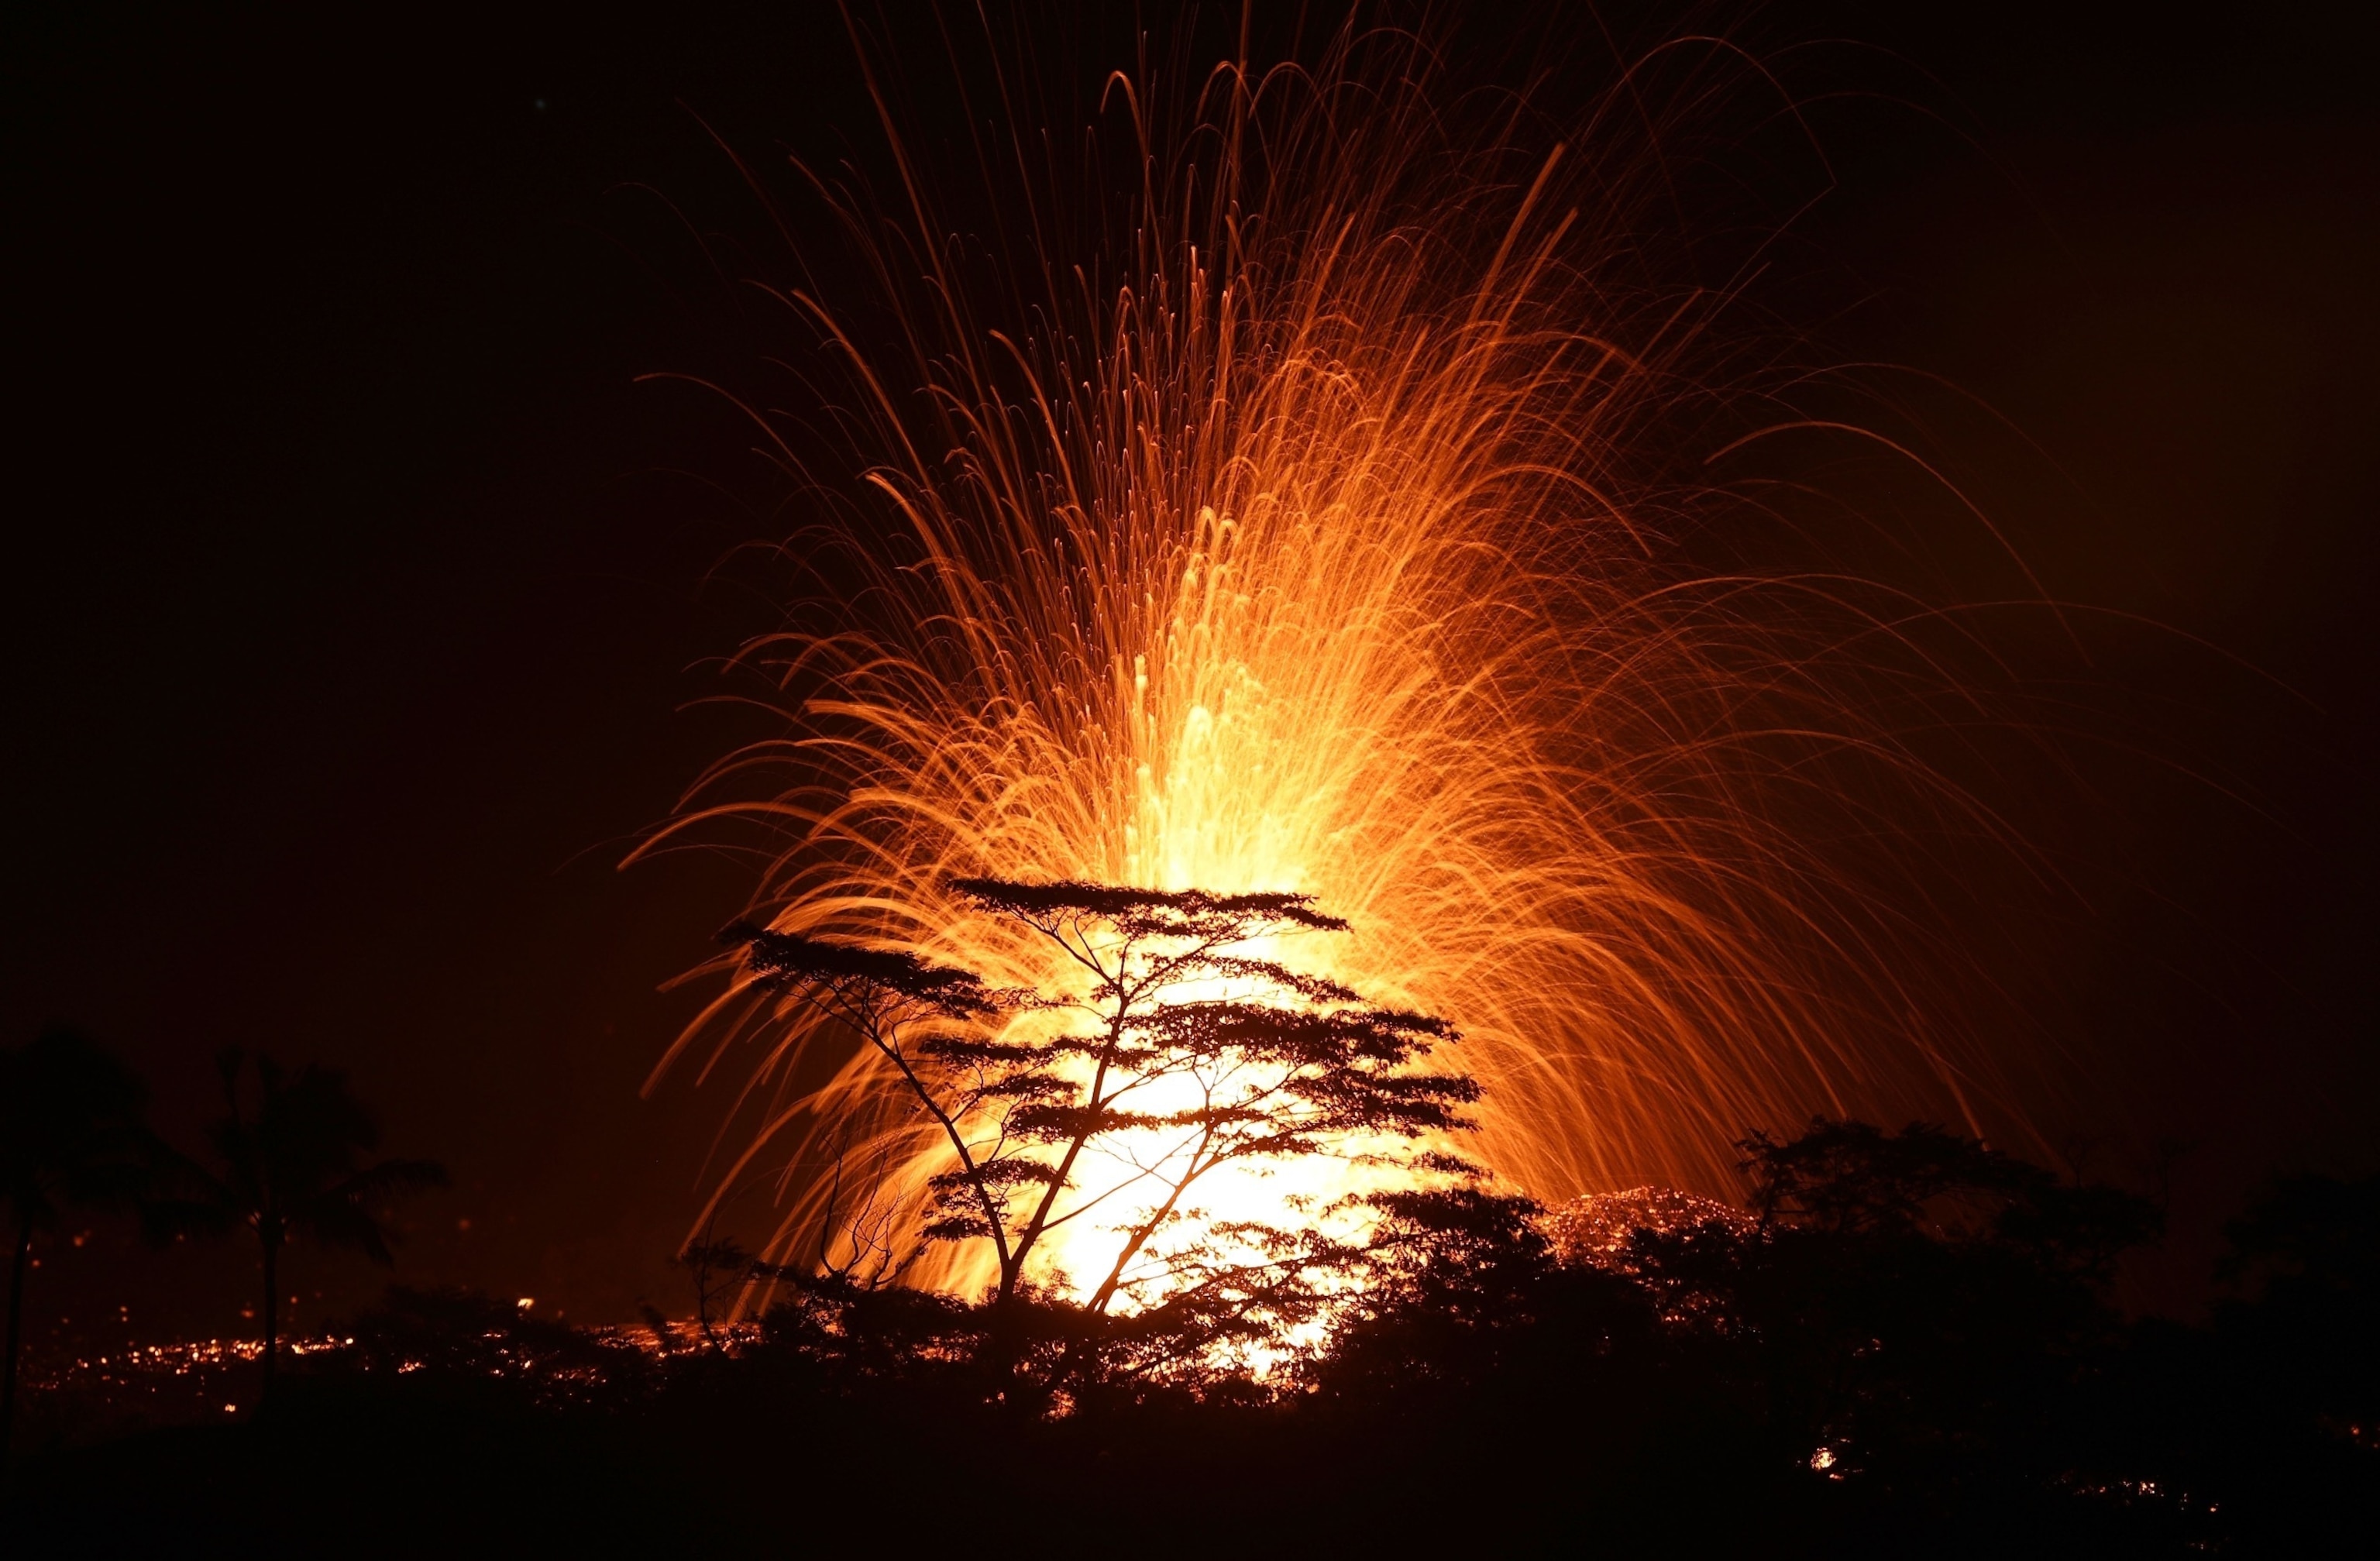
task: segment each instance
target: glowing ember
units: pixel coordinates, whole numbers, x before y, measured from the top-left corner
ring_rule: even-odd
[[[1706,1225],[1715,1225],[1730,1234],[1742,1235],[1755,1228],[1755,1221],[1742,1210],[1720,1201],[1665,1187],[1642,1187],[1621,1192],[1585,1195],[1553,1212],[1545,1220],[1546,1233],[1563,1262],[1624,1269],[1630,1240],[1640,1229],[1666,1235],[1685,1233]]]

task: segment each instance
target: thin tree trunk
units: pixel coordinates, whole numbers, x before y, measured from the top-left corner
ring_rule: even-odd
[[[263,1313],[262,1394],[269,1395],[273,1385],[277,1342],[277,1284],[276,1270],[277,1244],[268,1239],[263,1243],[263,1267],[265,1290]]]
[[[0,1467],[4,1467],[12,1438],[21,1330],[24,1286],[34,1224],[29,1213],[20,1217],[20,1228],[14,1252],[10,1279],[6,1341],[5,1374],[0,1374]]]

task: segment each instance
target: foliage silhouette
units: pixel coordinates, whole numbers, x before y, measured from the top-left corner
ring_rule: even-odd
[[[1895,1136],[1864,1124],[1819,1120],[1790,1144],[1755,1136],[1743,1144],[1759,1228],[1748,1234],[1708,1224],[1690,1233],[1637,1237],[1632,1254],[1638,1277],[1669,1313],[1725,1339],[1741,1365],[1768,1386],[1769,1411],[1831,1480],[1860,1482],[1871,1509],[1893,1508],[1918,1526],[1959,1513],[2022,1512],[2090,1461],[2072,1439],[2071,1413],[2121,1344],[2120,1322],[2102,1290],[2114,1256],[2156,1233],[2161,1216],[2148,1202],[2108,1189],[2073,1187],[1979,1144],[1920,1123]]]
[[[2265,1538],[2275,1555],[2349,1554],[2328,1547],[2332,1534],[2351,1522],[2359,1544],[2368,1548],[2370,1514],[2380,1503],[2380,1175],[2351,1180],[2300,1174],[2276,1182],[2228,1228],[2231,1248],[2217,1271],[2234,1289],[2217,1308],[2211,1334],[2155,1331],[2166,1370],[2153,1376],[2142,1413],[2165,1461],[2183,1482],[2225,1494],[2225,1508]]]
[[[735,1240],[717,1238],[707,1228],[702,1240],[690,1242],[678,1252],[676,1262],[689,1273],[696,1299],[698,1328],[713,1351],[724,1351],[724,1347],[714,1326],[714,1317],[723,1303],[742,1289],[752,1276],[754,1260]]]
[[[278,1264],[283,1248],[295,1239],[354,1250],[384,1265],[394,1261],[378,1206],[398,1196],[447,1184],[446,1172],[437,1162],[416,1159],[358,1164],[358,1156],[377,1146],[380,1131],[370,1113],[351,1095],[343,1073],[309,1063],[292,1075],[270,1057],[258,1055],[250,1071],[243,1050],[230,1047],[217,1057],[226,1113],[209,1131],[213,1166],[176,1155],[171,1166],[171,1191],[147,1210],[153,1229],[216,1233],[246,1225],[259,1240],[263,1279],[261,1378],[268,1392],[274,1379],[278,1349]],[[257,1083],[254,1108],[242,1103],[242,1080],[251,1071]]]
[[[0,1195],[6,1195],[12,1247],[4,1371],[0,1369],[0,1458],[5,1458],[14,1427],[27,1271],[35,1231],[55,1228],[64,1205],[120,1203],[138,1195],[150,1173],[152,1142],[140,1119],[146,1090],[125,1065],[76,1031],[53,1026],[24,1046],[0,1052]]]
[[[994,1307],[1010,1350],[1026,1354],[1065,1333],[1062,1375],[1081,1376],[1099,1351],[1123,1369],[1158,1370],[1228,1341],[1280,1337],[1317,1305],[1314,1277],[1356,1261],[1346,1244],[1253,1221],[1195,1226],[1193,1193],[1219,1169],[1347,1152],[1354,1141],[1369,1161],[1461,1179],[1470,1168],[1419,1143],[1468,1126],[1460,1112],[1478,1093],[1469,1078],[1418,1066],[1453,1030],[1434,1017],[1369,1003],[1351,989],[1246,950],[1281,934],[1345,930],[1304,896],[1283,893],[1229,895],[976,878],[953,886],[977,907],[1038,939],[1064,975],[1034,993],[995,989],[973,974],[933,965],[905,951],[864,950],[739,923],[723,936],[745,946],[750,975],[847,1028],[883,1063],[882,1079],[940,1130],[953,1165],[931,1180],[918,1241],[904,1252],[855,1220],[818,1240],[819,1297],[842,1298],[896,1280],[927,1243],[985,1243],[995,1260]],[[1034,1291],[1032,1260],[1059,1230],[1092,1219],[1117,1239],[1105,1272],[1084,1277],[1079,1309]],[[1096,1325],[1127,1300],[1133,1323]]]
[[[1753,1181],[1750,1203],[1762,1220],[1844,1238],[1905,1238],[1922,1229],[1954,1239],[1989,1238],[2027,1249],[2049,1266],[2101,1279],[2118,1254],[2158,1234],[2163,1218],[2155,1205],[2110,1188],[2063,1184],[2046,1170],[1928,1124],[1912,1124],[1896,1136],[1858,1121],[1814,1119],[1801,1137],[1783,1144],[1757,1132],[1741,1144]]]
[[[1565,1259],[1529,1203],[1466,1183],[1381,1198],[1356,1291],[1335,1305],[1328,1340],[1265,1376],[1134,1370],[1145,1316],[1063,1303],[1024,1289],[1003,1308],[812,1269],[760,1323],[709,1347],[656,1354],[637,1333],[569,1330],[480,1296],[401,1290],[353,1325],[354,1349],[298,1363],[268,1413],[191,1438],[44,1454],[23,1532],[88,1538],[94,1515],[170,1542],[201,1512],[228,1538],[272,1531],[301,1550],[362,1501],[402,1489],[378,1537],[388,1554],[417,1552],[462,1531],[505,1544],[683,1534],[693,1512],[709,1543],[782,1546],[789,1522],[814,1544],[884,1544],[969,1492],[1066,1493],[1030,1508],[1039,1549],[1173,1552],[1746,1550],[1770,1556],[2312,1556],[2364,1553],[2380,1452],[2367,1442],[2380,1183],[2284,1182],[2234,1228],[2236,1294],[2209,1328],[2119,1317],[2105,1295],[2112,1243],[2154,1228],[2155,1211],[2118,1192],[2078,1188],[1940,1130],[1817,1122],[1792,1141],[1748,1140],[1745,1200],[1769,1216],[1636,1231],[1620,1250]],[[994,1391],[1005,1349],[1043,1373],[1073,1357],[1090,1362],[1062,1392],[1003,1401]],[[275,1512],[222,1499],[261,1458],[285,1473]]]

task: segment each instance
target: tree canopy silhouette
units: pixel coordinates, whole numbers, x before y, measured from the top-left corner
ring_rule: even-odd
[[[446,1172],[437,1162],[414,1158],[359,1163],[379,1144],[379,1126],[339,1072],[310,1063],[292,1074],[267,1055],[249,1059],[240,1048],[229,1047],[217,1058],[226,1113],[209,1129],[212,1165],[176,1156],[174,1191],[151,1210],[152,1223],[170,1229],[219,1232],[246,1225],[260,1242],[264,1287],[262,1378],[271,1386],[277,1355],[278,1265],[282,1249],[295,1239],[354,1250],[385,1265],[394,1262],[379,1207],[396,1196],[447,1184]],[[244,1103],[242,1083],[251,1072],[256,1083],[254,1106]]]
[[[1753,1210],[1764,1222],[1847,1238],[1907,1238],[1923,1232],[1955,1240],[1983,1237],[2028,1249],[2053,1266],[2099,1279],[2118,1254],[2159,1232],[2163,1216],[2154,1205],[2114,1188],[2066,1182],[2041,1168],[1927,1123],[1912,1123],[1896,1135],[1864,1122],[1816,1118],[1799,1137],[1781,1143],[1760,1131],[1742,1142]]]
[[[347,1327],[355,1345],[289,1367],[273,1412],[191,1437],[44,1454],[29,1532],[86,1536],[96,1519],[144,1503],[167,1543],[262,1460],[280,1471],[273,1503],[241,1507],[223,1532],[270,1523],[302,1504],[323,1523],[392,1489],[447,1494],[448,1510],[399,1503],[408,1552],[439,1543],[489,1505],[510,1511],[528,1544],[553,1534],[557,1513],[586,1517],[599,1546],[638,1512],[723,1544],[781,1545],[788,1510],[821,1543],[881,1543],[886,1519],[939,1492],[1065,1490],[1035,1531],[1059,1551],[1111,1543],[1190,1490],[1229,1493],[1208,1527],[1187,1522],[1150,1544],[1538,1554],[1596,1546],[1820,1556],[2348,1555],[2366,1552],[2380,1458],[2371,1436],[2380,1181],[2286,1180],[2233,1228],[2239,1292],[2206,1327],[2119,1314],[2102,1283],[2108,1232],[2154,1228],[2151,1205],[2015,1164],[1980,1143],[1921,1124],[1897,1132],[1822,1119],[1791,1139],[1746,1141],[1745,1197],[1767,1219],[1705,1199],[1609,1194],[1597,1217],[1645,1219],[1615,1239],[1564,1242],[1561,1221],[1477,1181],[1386,1192],[1318,1343],[1248,1376],[1244,1360],[1198,1373],[1138,1369],[1186,1337],[1166,1303],[1099,1314],[1022,1291],[1006,1310],[899,1282],[875,1287],[813,1271],[757,1325],[661,1352],[633,1330],[566,1328],[482,1295],[400,1291]],[[686,1261],[730,1283],[739,1253],[709,1231]],[[1071,1375],[991,1371],[1023,1353],[1022,1366],[1080,1364]]]
[[[974,974],[931,964],[905,950],[867,950],[739,923],[724,936],[745,945],[750,975],[845,1027],[881,1061],[884,1087],[931,1120],[947,1146],[950,1167],[931,1180],[916,1245],[897,1256],[880,1241],[821,1230],[819,1266],[845,1281],[894,1277],[926,1243],[984,1243],[995,1260],[994,1307],[1011,1305],[1031,1289],[1034,1257],[1066,1227],[1094,1220],[1115,1242],[1102,1272],[1075,1277],[1087,1313],[1103,1317],[1126,1300],[1213,1331],[1257,1304],[1262,1277],[1344,1260],[1344,1252],[1310,1235],[1241,1220],[1226,1235],[1244,1261],[1227,1259],[1216,1228],[1190,1220],[1198,1188],[1223,1168],[1359,1152],[1372,1161],[1462,1175],[1469,1168],[1422,1142],[1466,1127],[1460,1109],[1477,1096],[1468,1077],[1419,1065],[1455,1032],[1437,1017],[1370,1003],[1351,988],[1249,950],[1284,933],[1345,930],[1305,896],[1282,893],[1228,895],[975,877],[954,886],[980,910],[1022,930],[1057,955],[1046,990],[997,990]]]
[[[150,1139],[140,1119],[146,1090],[125,1065],[76,1031],[54,1026],[21,1047],[0,1052],[0,1196],[6,1196],[12,1242],[4,1375],[0,1373],[0,1456],[5,1456],[14,1422],[25,1282],[35,1231],[55,1228],[63,1205],[121,1202],[138,1193],[149,1168]]]

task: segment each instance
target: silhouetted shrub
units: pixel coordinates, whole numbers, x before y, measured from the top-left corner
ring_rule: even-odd
[[[1257,1554],[1754,1549],[1765,1556],[2313,1555],[2362,1554],[2380,1467],[2372,1434],[2375,1183],[2285,1182],[2233,1228],[2236,1294],[2208,1328],[2120,1318],[2103,1293],[2114,1255],[2155,1228],[2155,1210],[2120,1192],[2074,1187],[1954,1134],[1821,1122],[1795,1141],[1746,1143],[1753,1216],[1680,1219],[1562,1254],[1535,1205],[1472,1186],[1388,1197],[1363,1291],[1344,1303],[1339,1333],[1263,1377],[1135,1373],[1131,1317],[1104,1317],[1047,1296],[1012,1296],[989,1364],[990,1307],[810,1276],[762,1321],[719,1333],[720,1347],[654,1352],[640,1330],[581,1333],[464,1292],[393,1290],[336,1359],[321,1358],[252,1423],[53,1456],[28,1469],[25,1531],[184,1544],[197,1532],[302,1553],[407,1554],[444,1545],[629,1544],[940,1546]],[[259,1468],[273,1470],[267,1499],[232,1499]]]

